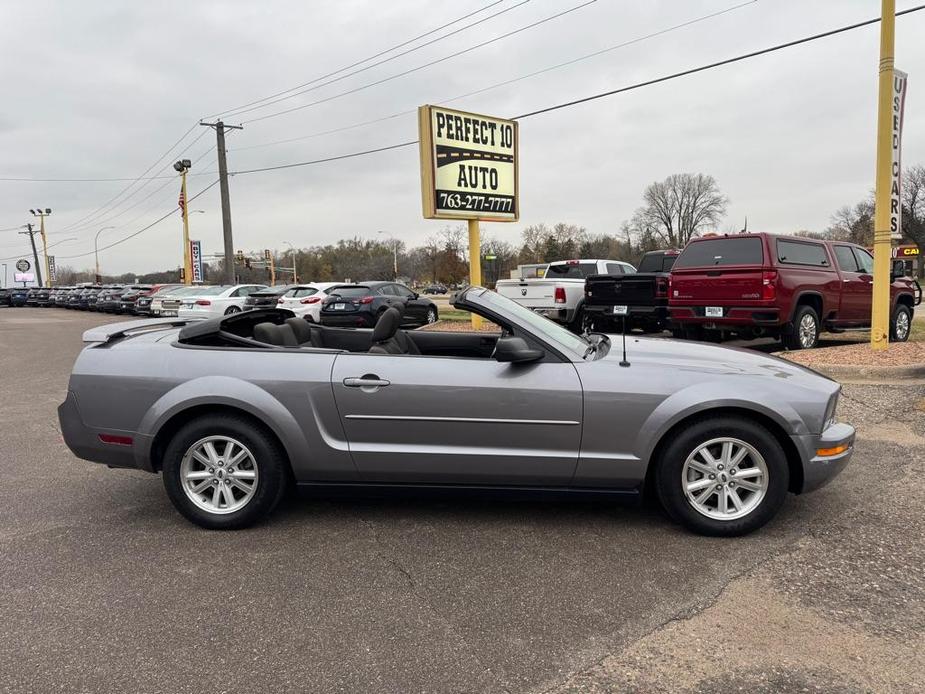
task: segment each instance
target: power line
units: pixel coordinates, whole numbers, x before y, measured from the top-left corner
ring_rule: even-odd
[[[56,183],[67,182],[119,182],[132,181],[136,182],[142,180],[149,181],[154,180],[173,179],[177,177],[170,175],[155,175],[157,176],[139,177],[121,177],[99,178],[38,178],[16,177],[0,177],[0,182],[52,182]],[[204,176],[213,174],[216,172],[204,172],[195,174],[187,174],[190,176]]]
[[[845,32],[880,22],[881,17],[872,19],[806,37],[716,62],[624,87],[600,93],[552,106],[540,109],[514,117],[515,120],[529,117],[573,106],[590,101],[663,82],[730,64],[798,45]],[[921,5],[896,13],[896,17],[925,9],[925,5]]]
[[[755,3],[759,0],[748,0],[741,3],[642,36],[559,63],[467,93],[433,102],[441,105],[486,92],[565,67],[632,45],[708,20]],[[235,151],[242,151],[280,144],[284,144],[331,134],[375,124],[396,118],[416,113],[416,108],[362,122],[292,138],[235,148]]]
[[[62,231],[69,230],[78,225],[94,217],[112,203],[133,187],[141,178],[145,176],[156,166],[197,127],[197,123],[195,123],[151,165],[134,181],[127,186],[105,203],[87,215],[67,226],[62,229]],[[195,140],[189,146],[195,145]]]
[[[101,251],[117,246],[131,239],[152,228],[172,215],[180,209],[178,205],[153,222],[133,233],[98,249]],[[187,204],[198,198],[220,182],[217,179],[187,200]],[[59,260],[67,260],[95,255],[93,251],[85,253],[69,256],[61,256]]]
[[[333,84],[397,59],[465,31],[475,26],[480,25],[530,2],[532,0],[521,0],[516,4],[436,38],[384,59],[318,84],[315,84],[324,78],[315,78],[317,79],[286,91],[293,93],[276,98],[268,97],[263,103],[246,108],[242,107],[233,111],[225,116],[238,116],[242,114],[265,108],[269,106]],[[342,71],[337,71],[326,76],[327,77]]]
[[[362,64],[405,46],[427,36],[485,11],[505,1],[506,0],[497,0],[484,7],[466,14],[442,25],[368,57],[291,88],[256,100],[231,109],[211,114],[204,119],[214,118],[224,115],[230,115],[244,108],[272,99],[317,82]]]
[[[576,11],[595,3],[598,0],[587,0],[582,3],[506,33],[426,63],[346,91],[338,93],[322,99],[243,121],[244,124],[253,123],[283,115],[331,101],[352,94],[362,91],[419,71],[505,39]]]
[[[513,117],[512,120],[519,120],[637,89],[744,60],[842,33],[877,23],[882,20],[878,17],[871,19],[748,53],[742,55],[627,86],[540,109]],[[417,144],[419,140],[414,140],[348,154],[331,156],[326,158],[228,173],[232,175],[252,173],[298,167],[356,157],[405,147]],[[924,10],[925,5],[920,5],[896,13],[896,17]]]

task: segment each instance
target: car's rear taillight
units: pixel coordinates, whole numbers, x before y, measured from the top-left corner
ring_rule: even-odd
[[[373,296],[364,296],[366,297],[362,297],[359,301],[360,304],[369,304],[373,302],[374,298]]]
[[[210,300],[200,299],[195,302],[196,305],[201,306],[208,306],[212,305]]]
[[[655,296],[659,298],[664,298],[668,296],[669,292],[669,279],[664,277],[660,277],[656,278],[655,291]]]
[[[562,304],[566,303],[566,295],[564,287],[555,287],[554,292],[554,302],[558,304]]]
[[[320,297],[312,296],[304,298],[299,302],[302,304],[313,304],[317,303],[321,301]]]
[[[109,434],[101,434],[98,435],[99,440],[103,443],[114,445],[131,446],[133,445],[133,438],[128,436]]]
[[[766,271],[762,273],[762,280],[761,299],[767,301],[772,301],[776,299],[776,284],[778,276],[777,271]]]

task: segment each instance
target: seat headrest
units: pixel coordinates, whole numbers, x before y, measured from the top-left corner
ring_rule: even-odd
[[[399,312],[399,313],[403,318],[406,308],[406,304],[404,301],[400,301],[393,304],[392,307]]]
[[[286,324],[291,327],[292,330],[298,343],[303,344],[311,342],[312,338],[312,329],[308,322],[303,318],[294,317],[286,319]]]
[[[398,310],[393,307],[383,312],[375,326],[372,333],[371,339],[373,343],[382,342],[392,338],[400,327],[401,319],[401,315]]]
[[[264,322],[256,325],[253,330],[253,337],[257,341],[273,345],[282,345],[282,336],[276,331],[277,326],[269,322]]]

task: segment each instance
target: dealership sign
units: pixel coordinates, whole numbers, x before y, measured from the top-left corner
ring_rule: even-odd
[[[198,240],[190,240],[190,254],[192,270],[192,282],[197,283],[203,283],[203,266],[201,250],[201,242]]]
[[[897,239],[902,238],[901,201],[901,148],[904,106],[907,87],[907,74],[898,70],[893,70],[891,113],[891,175],[890,198],[890,230],[892,238]]]
[[[24,273],[30,271],[31,265],[29,261],[25,259],[19,259],[16,263],[15,268],[20,271]]]
[[[53,282],[57,281],[57,276],[55,260],[55,256],[47,256],[48,270],[49,278],[49,282]]]
[[[419,125],[423,213],[425,218],[442,219],[478,219],[492,221],[517,221],[519,217],[518,182],[518,123],[512,121],[428,105],[419,108]]]

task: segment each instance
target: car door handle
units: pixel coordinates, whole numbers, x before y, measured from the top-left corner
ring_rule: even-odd
[[[375,388],[388,386],[390,385],[390,381],[378,378],[377,376],[371,375],[366,375],[362,377],[350,377],[344,378],[343,383],[346,387],[360,388]]]

